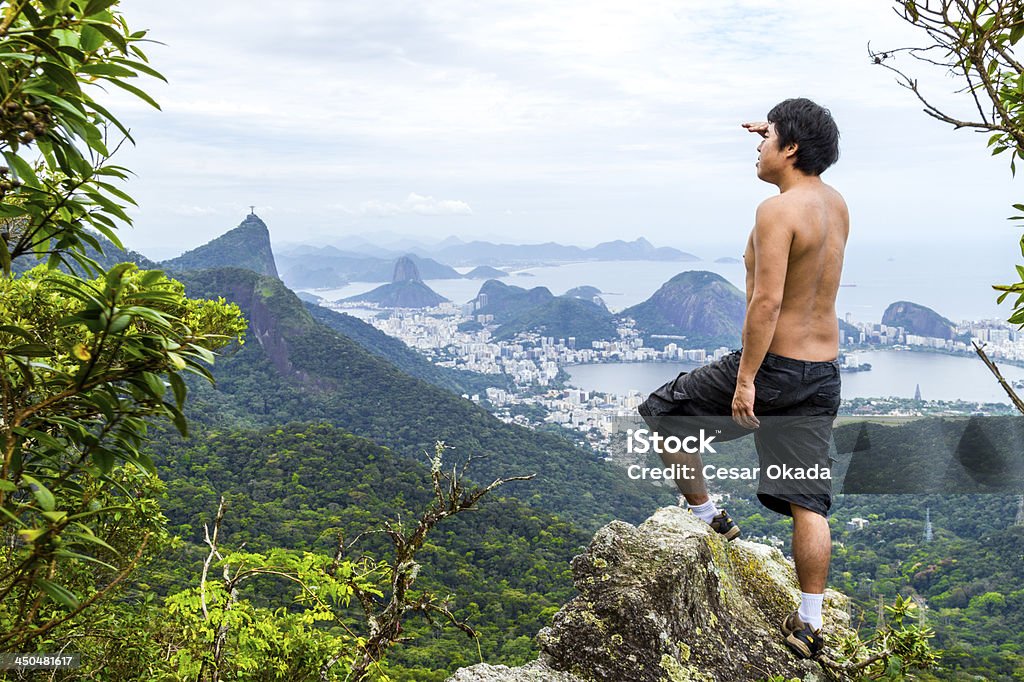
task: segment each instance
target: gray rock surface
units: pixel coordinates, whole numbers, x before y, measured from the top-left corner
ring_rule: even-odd
[[[542,652],[540,659],[518,669],[482,664],[458,670],[448,682],[732,682],[763,679],[779,674],[811,682],[828,680],[816,662],[797,660],[782,643],[779,622],[797,606],[799,592],[793,565],[775,548],[742,540],[729,543],[679,506],[662,508],[638,527],[616,520],[598,531],[586,553],[572,559],[574,582],[579,594],[555,615],[551,625],[537,633]],[[831,590],[826,593],[824,632],[831,642],[848,633],[849,620],[845,596]]]

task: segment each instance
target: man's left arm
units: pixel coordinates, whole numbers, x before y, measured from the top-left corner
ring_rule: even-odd
[[[742,336],[742,353],[732,405],[733,420],[742,426],[752,429],[760,425],[754,413],[755,390],[754,378],[772,342],[782,304],[790,249],[793,235],[784,203],[776,196],[758,206],[752,240],[754,267],[753,290],[747,307]]]

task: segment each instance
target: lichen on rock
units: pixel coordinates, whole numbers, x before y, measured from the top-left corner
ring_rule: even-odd
[[[778,623],[799,604],[799,590],[793,566],[777,549],[742,539],[729,543],[694,516],[678,507],[665,507],[637,527],[617,520],[598,530],[586,552],[574,558],[571,565],[578,596],[562,607],[549,625],[537,634],[542,656],[528,666],[511,668],[478,665],[458,671],[450,682],[729,682],[764,679],[776,674],[811,682],[825,678],[817,662],[799,660],[783,645]],[[830,590],[826,597],[824,634],[831,642],[850,632],[845,596]]]

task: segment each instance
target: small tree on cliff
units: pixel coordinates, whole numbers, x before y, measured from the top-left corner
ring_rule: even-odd
[[[186,395],[183,373],[205,375],[215,350],[240,337],[245,324],[236,305],[185,298],[183,285],[125,262],[105,271],[87,256],[91,249],[102,251],[98,233],[118,246],[117,225],[131,223],[124,209],[134,201],[120,186],[128,171],[109,162],[119,143],[131,139],[128,130],[96,99],[107,85],[122,89],[155,106],[151,97],[131,82],[140,75],[157,76],[140,47],[146,32],[130,30],[115,0],[14,0],[0,4],[0,149],[6,165],[0,168],[0,575],[0,651],[26,651],[68,623],[81,624],[89,609],[109,596],[144,555],[166,537],[162,516],[153,496],[154,466],[141,450],[150,421],[167,417],[184,433],[182,408]]]
[[[1017,159],[1024,159],[1024,62],[1015,55],[1015,46],[1024,36],[1024,0],[897,0],[894,10],[903,20],[923,32],[927,38],[925,45],[895,48],[884,51],[868,51],[874,62],[896,73],[900,84],[911,91],[923,105],[926,114],[957,129],[970,128],[991,134],[987,142],[994,156],[1009,151],[1011,173],[1015,173]],[[918,81],[893,64],[899,54],[906,54],[923,63],[942,67],[961,81],[965,104],[963,114],[941,109],[919,86]],[[1000,294],[997,300],[1001,303],[1013,294],[1013,309],[1007,321],[1024,327],[1024,266],[1018,264],[1016,275],[1020,281],[993,286]],[[1005,382],[979,346],[979,353],[1000,380],[1018,409],[1024,414],[1024,403]],[[1010,220],[1024,220],[1024,202],[1012,206],[1019,214]],[[1024,257],[1024,235],[1019,246]]]

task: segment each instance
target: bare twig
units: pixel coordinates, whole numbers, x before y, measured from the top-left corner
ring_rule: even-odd
[[[999,383],[1010,398],[1015,408],[1024,415],[1024,401],[1016,393],[1007,381],[1002,375],[995,363],[986,354],[983,349],[985,344],[979,346],[976,342],[972,342],[976,352],[997,379]]]

